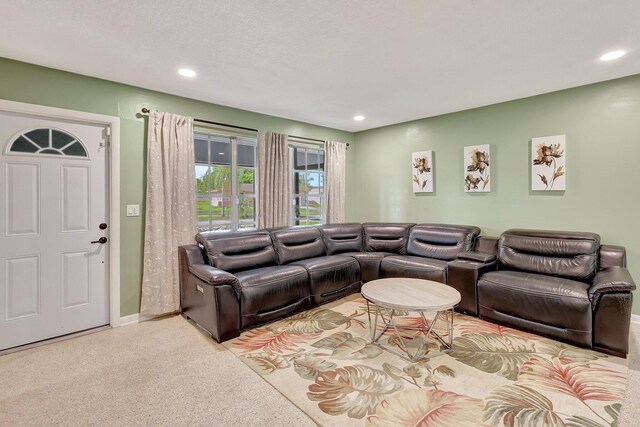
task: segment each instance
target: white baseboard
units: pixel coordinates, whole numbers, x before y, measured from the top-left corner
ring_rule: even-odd
[[[631,318],[631,322],[633,323],[640,324],[640,315],[633,315],[632,313]]]
[[[139,321],[139,313],[138,313],[126,316],[120,318],[117,326],[123,326],[132,324],[140,322]]]
[[[177,311],[158,316],[144,315],[138,313],[127,316],[121,317],[116,325],[111,325],[116,327],[123,326],[138,323],[144,322],[150,320],[158,320],[166,317],[170,317],[180,313],[181,312]]]

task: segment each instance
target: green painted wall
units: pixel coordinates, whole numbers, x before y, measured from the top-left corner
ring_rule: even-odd
[[[245,126],[322,139],[332,139],[352,143],[348,151],[347,194],[347,219],[353,221],[403,221],[477,224],[486,235],[497,235],[507,228],[520,227],[593,231],[601,234],[603,242],[627,246],[629,267],[636,280],[640,280],[640,229],[633,221],[640,211],[640,203],[635,186],[636,164],[640,158],[640,75],[442,116],[395,125],[354,134],[304,123],[192,100],[107,81],[0,58],[0,98],[4,99],[116,116],[121,117],[121,235],[122,239],[121,308],[123,316],[136,313],[139,307],[142,258],[143,218],[125,217],[125,204],[144,204],[145,119],[138,114],[142,105],[155,109]],[[567,134],[567,190],[563,193],[533,193],[529,191],[529,142],[532,137]],[[487,194],[465,194],[462,185],[463,146],[491,143],[492,167],[492,192]],[[415,195],[411,190],[410,152],[429,149],[435,152],[435,193]],[[633,313],[640,314],[640,301],[636,300]]]
[[[144,228],[143,224],[144,212],[141,217],[126,217],[125,204],[144,204],[146,151],[145,146],[146,119],[138,114],[143,105],[155,109],[214,121],[320,139],[329,139],[352,143],[354,134],[309,124],[193,100],[103,80],[0,58],[0,99],[37,104],[88,112],[117,116],[121,118],[121,268],[121,316],[137,313],[139,309],[142,268],[143,236]],[[354,159],[349,155],[348,162],[352,168]]]
[[[474,224],[482,228],[483,234],[496,236],[506,229],[514,227],[591,231],[600,234],[604,243],[626,246],[628,266],[636,281],[640,281],[640,199],[636,184],[640,170],[640,75],[629,77],[466,111],[356,133],[351,155],[358,159],[348,172],[350,184],[358,190],[348,193],[348,219],[355,221],[402,221]],[[567,134],[567,188],[565,192],[534,193],[530,191],[530,143],[531,137]],[[463,189],[463,146],[491,143],[491,193],[466,194]],[[434,150],[435,176],[435,192],[431,194],[413,194],[410,164],[411,151]],[[640,315],[640,298],[635,298],[634,313]]]

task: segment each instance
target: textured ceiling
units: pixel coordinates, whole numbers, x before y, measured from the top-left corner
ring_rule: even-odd
[[[357,131],[462,110],[605,80],[640,73],[640,1],[634,0],[499,0],[474,1],[382,0],[296,0],[284,1],[262,0],[230,1],[121,0],[99,1],[75,0],[0,0],[0,56],[211,102],[350,131]],[[606,64],[597,60],[601,54],[614,49],[627,49],[627,56]],[[191,67],[200,74],[189,81],[175,74],[179,67]],[[367,116],[361,123],[351,120],[356,113]]]

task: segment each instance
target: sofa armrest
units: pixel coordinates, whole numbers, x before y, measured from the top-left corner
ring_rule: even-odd
[[[477,284],[478,280],[484,273],[495,270],[497,265],[494,255],[493,260],[486,262],[482,262],[475,260],[463,259],[459,258],[451,261],[447,264],[447,284],[460,292],[462,298],[457,308],[460,310],[476,316],[478,315],[478,307]]]
[[[230,273],[216,268],[206,264],[189,265],[189,271],[201,280],[206,283],[214,286],[228,284],[237,287],[238,285],[238,281],[236,277]]]
[[[183,315],[197,323],[202,328],[209,332],[214,339],[220,342],[236,337],[240,334],[240,288],[238,280],[234,275],[206,264],[201,248],[196,245],[185,245],[178,248],[180,267],[180,289],[181,307]]]
[[[465,252],[462,252],[457,255],[457,259],[462,260],[474,261],[482,263],[490,263],[496,259],[496,255],[491,253],[476,251],[469,251]]]
[[[179,246],[179,252],[181,252],[185,262],[185,266],[197,264],[206,264],[205,258],[202,247],[196,244],[190,244],[186,245]]]
[[[197,264],[189,266],[189,272],[203,282],[214,287],[228,285],[232,287],[239,301],[242,293],[238,279],[234,275],[223,270],[218,269],[207,264]]]
[[[598,300],[602,294],[618,292],[630,292],[636,289],[636,286],[627,268],[616,266],[612,266],[598,272],[594,278],[591,286],[588,291],[589,297],[593,307],[596,307]]]

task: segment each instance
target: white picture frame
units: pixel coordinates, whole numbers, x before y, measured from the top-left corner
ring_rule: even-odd
[[[434,173],[433,156],[433,152],[431,150],[427,151],[413,152],[411,158],[413,193],[429,193],[434,191],[433,179]]]
[[[490,155],[490,144],[464,146],[464,173],[463,177],[464,183],[464,192],[491,192],[490,167],[491,162]]]
[[[531,191],[564,191],[566,188],[566,135],[556,135],[554,136],[531,138]]]

